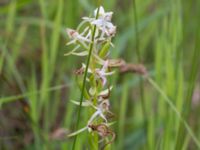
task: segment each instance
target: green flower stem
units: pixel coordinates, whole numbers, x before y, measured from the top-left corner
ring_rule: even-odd
[[[90,45],[89,52],[89,56],[88,54],[86,68],[84,73],[83,84],[81,92],[80,103],[80,105],[78,111],[78,116],[76,125],[75,130],[77,130],[79,126],[80,119],[81,109],[82,104],[84,95],[84,91],[86,82],[86,79],[87,75],[90,62],[91,57],[94,44],[95,33],[96,31],[96,27],[95,25],[92,33],[92,37],[91,41],[92,41]],[[72,150],[76,150],[75,149],[77,138],[78,135],[77,134],[74,138],[73,147],[72,145]],[[98,18],[99,10],[100,7],[98,7],[97,14],[96,18]]]

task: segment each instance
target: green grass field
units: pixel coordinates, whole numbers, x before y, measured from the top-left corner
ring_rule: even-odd
[[[111,128],[116,135],[115,140],[104,149],[109,150],[200,150],[200,29],[200,0],[194,0],[106,0],[101,0],[100,5],[104,6],[105,10],[114,12],[112,21],[117,27],[117,32],[113,42],[116,47],[110,48],[110,58],[121,58],[131,64],[143,64],[148,72],[148,77],[135,73],[120,73],[117,69],[115,74],[109,80],[113,87],[110,97],[110,110],[114,113],[113,122]],[[81,95],[74,72],[86,59],[73,56],[63,56],[72,49],[66,45],[68,38],[65,30],[67,27],[76,28],[84,16],[92,15],[94,9],[98,7],[98,1],[86,0],[0,0],[0,150],[71,150],[75,138],[66,136],[73,131],[77,125],[78,109],[70,100],[79,100]],[[101,149],[95,136],[93,137],[86,131],[77,136],[76,150],[90,150]],[[88,110],[82,107],[78,127],[84,126],[88,119]]]

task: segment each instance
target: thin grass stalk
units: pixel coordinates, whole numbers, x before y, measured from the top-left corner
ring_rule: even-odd
[[[197,32],[194,52],[193,55],[191,65],[192,66],[189,81],[189,83],[185,104],[183,105],[187,107],[184,107],[184,112],[183,110],[182,115],[184,119],[184,120],[188,120],[189,118],[190,111],[191,109],[192,97],[195,86],[196,81],[197,77],[199,71],[198,71],[200,64],[200,52],[199,48],[200,48],[199,44],[200,36],[200,31],[198,28]],[[179,150],[182,148],[182,143],[185,139],[185,133],[184,124],[180,124],[177,138],[176,147],[176,148],[174,149]]]
[[[42,91],[45,89],[47,89],[49,86],[49,63],[48,46],[46,38],[46,29],[45,22],[47,19],[48,14],[47,13],[45,5],[45,0],[39,0],[39,4],[41,13],[42,19],[40,22],[40,33],[41,39],[42,55],[41,60],[42,58],[42,65],[41,63],[42,69],[42,75],[41,90]],[[42,92],[40,96],[40,98],[39,96],[40,101],[38,105],[38,113],[39,115],[44,105],[44,116],[45,114],[44,122],[44,126],[45,134],[47,134],[43,136],[44,140],[42,144],[40,146],[41,148],[45,148],[45,146],[48,146],[48,140],[47,136],[48,124],[46,123],[49,118],[46,114],[48,114],[48,107],[49,106],[45,105],[46,98],[47,100],[49,95],[45,92]],[[39,128],[39,126],[37,123],[35,127],[32,124],[32,128]],[[37,138],[41,138],[39,140],[41,140],[43,138],[38,136],[39,137],[34,137]],[[38,140],[36,139],[36,141]]]
[[[165,101],[176,114],[178,118],[182,123],[183,127],[185,127],[188,133],[191,137],[198,148],[200,148],[200,143],[196,136],[195,135],[189,125],[178,110],[177,110],[176,106],[172,103],[172,101],[161,88],[157,84],[154,80],[148,77],[147,78],[147,79],[152,86],[159,92]]]
[[[132,1],[133,5],[133,11],[135,26],[135,37],[136,35],[135,42],[136,42],[135,46],[136,50],[137,60],[139,63],[142,63],[140,51],[140,39],[139,35],[138,24],[137,9],[136,0],[134,0]],[[139,87],[140,91],[141,104],[143,116],[144,122],[144,127],[146,131],[147,129],[147,114],[145,106],[144,88],[144,83],[141,77],[140,78],[140,83]]]
[[[124,134],[125,130],[126,116],[127,109],[128,95],[129,90],[128,89],[128,82],[129,80],[124,78],[123,81],[124,85],[123,83],[122,89],[122,93],[120,106],[119,110],[120,108],[119,121],[119,128],[118,139],[119,137],[118,143],[119,141],[118,149],[124,149],[124,145],[125,147],[124,143],[125,139],[124,141],[125,132]]]
[[[60,90],[65,88],[69,86],[70,85],[60,85],[52,87],[42,90],[38,90],[30,92],[25,93],[18,95],[11,96],[2,98],[0,98],[1,105],[12,102],[19,100],[21,100],[26,97],[28,97],[34,95],[41,94],[45,92],[50,92]]]
[[[132,14],[134,14],[135,30],[136,39],[135,43],[136,41],[136,47],[135,45],[137,57],[139,63],[141,63],[141,59],[140,48],[140,40],[138,26],[138,21],[137,14],[136,3],[135,1],[137,0],[133,0],[133,7],[134,13]],[[141,100],[143,115],[145,121],[146,119],[146,111],[145,106],[144,91],[144,84],[142,79],[141,77],[140,88],[140,92]]]
[[[180,63],[178,59],[173,59],[174,56],[178,53],[176,52],[181,50],[178,47],[180,43],[181,37],[182,39],[181,33],[181,29],[179,25],[180,23],[180,17],[178,12],[179,10],[179,6],[177,0],[175,1],[171,0],[173,1],[169,1],[169,5],[171,5],[171,12],[168,18],[166,18],[166,26],[164,31],[165,31],[165,39],[166,46],[165,44],[166,52],[165,58],[166,72],[165,70],[166,78],[165,86],[166,88],[166,93],[171,97],[173,101],[174,102],[171,103],[176,104],[178,100],[177,97],[178,90],[181,90],[178,88],[179,82],[177,78],[177,70],[180,68],[177,68],[176,63]],[[173,131],[177,129],[177,124],[179,120],[177,119],[176,118],[170,110],[171,109],[167,108],[167,113],[165,121],[166,126],[165,131],[165,135],[163,148],[167,150],[172,148],[174,146],[175,142],[175,134],[177,134]],[[178,109],[177,110],[180,112]]]
[[[2,73],[4,63],[5,59],[5,55],[6,51],[5,50],[5,45],[4,47],[1,37],[0,39],[0,43],[1,47],[3,47],[1,51],[0,60],[0,73]],[[0,108],[1,106],[1,101],[0,103]]]
[[[28,115],[29,115],[32,128],[35,141],[34,139],[34,145],[35,149],[41,149],[41,144],[42,140],[40,136],[41,136],[40,133],[38,125],[39,120],[40,116],[38,112],[38,95],[36,94],[32,95],[29,95],[27,96],[29,100],[30,109]],[[35,91],[37,89],[36,74],[34,70],[32,70],[32,76],[29,82],[29,85],[28,90],[31,91]]]
[[[16,14],[16,10],[17,0],[13,0],[9,5],[8,18],[7,16],[6,27],[7,38],[9,38],[11,36],[14,29],[14,23]]]
[[[48,86],[50,85],[54,75],[55,65],[57,59],[57,55],[59,46],[60,35],[59,31],[62,23],[63,9],[64,5],[63,4],[63,0],[58,0],[57,4],[57,8],[54,20],[54,29],[51,34],[51,43],[49,44],[50,48],[49,55],[49,64],[50,62],[48,74],[49,81]],[[51,107],[51,103],[46,98],[45,106],[46,110],[45,114],[46,118],[45,121],[47,133],[48,134],[51,122],[53,120],[53,116],[49,117],[51,113],[51,112],[55,112],[57,111],[56,106],[55,104],[54,107]],[[51,143],[47,144],[51,147],[52,147],[52,144]],[[57,98],[53,95],[55,99]]]

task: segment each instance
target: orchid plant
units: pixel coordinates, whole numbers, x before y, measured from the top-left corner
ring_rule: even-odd
[[[110,106],[110,102],[109,98],[112,87],[108,82],[108,76],[114,75],[114,71],[111,71],[111,67],[113,66],[113,62],[109,58],[110,51],[110,46],[115,47],[111,41],[115,35],[116,31],[116,27],[111,21],[113,12],[105,12],[104,8],[101,6],[94,11],[94,17],[83,17],[82,20],[83,20],[77,28],[76,30],[72,29],[65,29],[68,35],[70,40],[66,45],[73,45],[73,49],[69,52],[64,55],[66,56],[71,55],[75,55],[81,57],[87,56],[88,58],[90,48],[92,43],[92,49],[90,62],[88,67],[82,62],[82,67],[75,72],[81,78],[83,74],[87,71],[86,78],[86,84],[84,92],[84,99],[82,102],[73,100],[71,102],[82,107],[89,107],[93,110],[91,115],[88,120],[85,127],[74,132],[67,136],[74,136],[86,130],[90,132],[94,132],[95,131],[103,138],[110,135],[114,138],[114,133],[110,130],[109,126],[110,124],[107,115],[113,113],[109,110]]]

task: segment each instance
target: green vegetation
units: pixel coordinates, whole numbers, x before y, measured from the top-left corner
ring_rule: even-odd
[[[148,69],[148,77],[135,73],[121,73],[116,68],[116,74],[108,80],[114,87],[110,96],[111,106],[110,110],[114,113],[112,128],[116,135],[114,142],[105,149],[122,150],[195,150],[200,149],[200,86],[199,82],[200,62],[200,0],[191,1],[185,0],[111,0],[101,1],[106,11],[114,11],[112,22],[117,26],[117,32],[113,42],[115,47],[110,49],[111,58],[121,58],[130,63],[137,64],[142,64]],[[92,15],[93,11],[98,5],[98,1],[84,0],[37,0],[1,0],[0,6],[0,127],[0,149],[5,150],[17,149],[38,150],[50,150],[58,149],[65,150],[72,149],[74,138],[66,136],[75,130],[75,127],[84,127],[88,119],[88,112],[86,108],[81,109],[80,118],[77,123],[79,108],[69,101],[73,99],[79,100],[81,95],[74,72],[86,59],[71,56],[66,57],[63,55],[73,49],[65,45],[68,41],[66,27],[75,28],[83,16]],[[91,136],[86,131],[77,136],[75,150],[87,149],[92,143]]]

